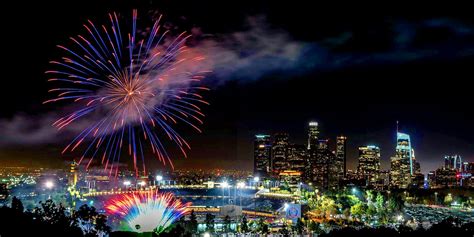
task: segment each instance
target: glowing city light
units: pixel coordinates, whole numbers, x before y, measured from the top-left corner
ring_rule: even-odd
[[[163,176],[159,175],[157,175],[156,178],[157,181],[162,181],[163,180]]]
[[[50,180],[48,180],[48,182],[47,180],[45,184],[44,182],[44,186],[48,189],[52,189],[54,186],[54,182]]]
[[[254,177],[254,180],[253,178],[254,182],[259,182],[260,178],[257,176],[258,177]]]
[[[222,188],[228,188],[229,187],[229,183],[226,181],[224,181],[221,185]]]
[[[130,186],[131,184],[131,182],[127,180],[128,181],[124,181],[123,184],[126,186]]]
[[[51,181],[49,180],[45,182],[45,186],[47,189],[51,189],[55,186],[54,185],[53,181]]]
[[[238,184],[237,182],[237,187],[240,188],[244,188],[246,186],[245,183],[246,182],[239,182]]]

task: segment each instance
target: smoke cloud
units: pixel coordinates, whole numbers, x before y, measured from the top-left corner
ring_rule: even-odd
[[[442,58],[447,59],[474,55],[474,45],[463,45],[466,47],[452,48],[442,47],[443,42],[427,47],[416,45],[417,29],[443,27],[452,29],[454,39],[472,36],[473,32],[470,27],[445,19],[436,19],[425,22],[411,23],[401,22],[393,24],[394,35],[389,48],[372,52],[360,51],[353,47],[349,50],[335,50],[351,42],[355,35],[353,31],[345,31],[336,36],[329,37],[311,42],[297,40],[284,30],[271,27],[262,16],[248,18],[248,29],[227,34],[215,35],[207,35],[198,28],[193,29],[193,38],[190,43],[189,54],[204,55],[205,60],[200,61],[199,68],[192,64],[184,65],[196,71],[213,71],[207,76],[211,79],[205,81],[211,84],[206,86],[216,89],[230,80],[235,80],[242,82],[256,80],[274,72],[290,75],[318,70],[330,70],[361,65],[393,64],[416,60]],[[0,120],[0,146],[20,144],[44,144],[53,143],[66,138],[69,134],[86,126],[80,123],[68,128],[66,132],[59,133],[51,124],[61,116],[56,112],[51,112],[46,114],[35,116],[20,114],[10,119]],[[450,45],[454,45],[451,38]]]

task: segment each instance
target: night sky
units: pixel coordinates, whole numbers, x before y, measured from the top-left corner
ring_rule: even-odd
[[[3,63],[0,124],[0,165],[35,165],[59,167],[74,155],[61,156],[60,151],[69,137],[51,132],[46,118],[61,108],[59,104],[46,106],[41,103],[48,98],[45,71],[49,69],[48,62],[61,55],[55,45],[67,42],[68,37],[82,32],[82,24],[91,19],[100,23],[110,11],[117,11],[128,17],[134,8],[138,8],[140,14],[156,11],[164,14],[165,20],[180,30],[191,30],[196,36],[192,46],[205,49],[214,68],[204,83],[213,90],[205,95],[211,104],[205,108],[206,116],[202,134],[185,133],[193,148],[186,159],[175,157],[176,168],[230,168],[251,170],[253,163],[253,135],[259,133],[289,132],[291,142],[305,143],[308,121],[315,120],[321,124],[322,137],[334,140],[336,135],[345,134],[348,138],[349,168],[355,168],[358,145],[377,145],[381,147],[383,169],[389,168],[389,158],[394,155],[396,121],[400,120],[400,130],[411,135],[416,155],[424,172],[435,169],[441,165],[445,154],[461,154],[466,161],[474,161],[474,101],[472,81],[474,77],[474,20],[469,12],[463,13],[460,9],[471,9],[466,6],[417,6],[409,5],[361,6],[340,4],[311,6],[294,0],[281,3],[273,1],[235,1],[229,5],[226,1],[193,1],[189,3],[182,1],[87,1],[16,3],[2,18]],[[150,167],[160,167],[157,162],[152,162]]]

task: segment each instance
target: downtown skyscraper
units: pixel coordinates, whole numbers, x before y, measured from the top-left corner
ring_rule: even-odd
[[[446,155],[444,158],[445,163],[444,167],[447,169],[452,169],[460,171],[462,170],[463,163],[462,161],[462,157],[459,155]]]
[[[325,189],[338,186],[339,182],[339,178],[338,174],[339,170],[336,165],[336,155],[328,148],[328,139],[320,139],[319,136],[320,133],[317,122],[310,122],[308,130],[308,144],[307,144],[309,156],[305,172],[305,180],[311,183],[315,186],[320,188]]]
[[[288,147],[288,156],[287,158],[289,167],[287,168],[290,170],[294,171],[298,171],[302,173],[304,173],[306,168],[306,163],[309,156],[309,153],[306,146],[305,145],[295,144],[290,144]]]
[[[264,135],[260,134],[255,136],[254,145],[254,175],[263,177],[268,176],[269,173],[271,168],[271,136],[269,135]]]
[[[359,177],[365,180],[367,186],[375,186],[377,182],[379,177],[380,167],[380,148],[376,146],[363,146],[359,147],[359,155],[358,162],[359,160],[358,168],[357,172]]]
[[[309,123],[308,139],[307,146],[308,150],[315,150],[319,145],[319,130],[318,126],[319,126],[318,122],[313,121]]]
[[[346,147],[347,137],[343,136],[338,136],[336,139],[336,159],[337,175],[340,180],[342,180],[346,175],[346,168],[347,170],[346,163],[346,159],[347,154]]]
[[[274,135],[274,137],[271,150],[271,161],[272,171],[274,175],[278,175],[281,172],[289,168],[288,155],[289,139],[289,135],[286,133],[278,133]]]
[[[390,185],[395,188],[407,188],[411,184],[414,173],[414,166],[413,151],[409,134],[402,133],[397,131],[397,137],[396,152],[395,156],[391,158],[390,179]]]

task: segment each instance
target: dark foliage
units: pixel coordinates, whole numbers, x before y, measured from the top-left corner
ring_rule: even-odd
[[[15,236],[59,236],[77,237],[92,236],[97,236],[98,232],[109,233],[111,228],[106,224],[107,220],[106,216],[98,214],[93,207],[86,206],[82,206],[78,209],[83,211],[72,214],[68,213],[65,207],[61,204],[57,205],[53,201],[49,200],[44,202],[40,202],[38,207],[30,211],[24,211],[22,202],[15,197],[12,200],[11,207],[6,206],[0,207],[0,236],[4,237]],[[90,223],[88,231],[83,231],[82,224]]]

